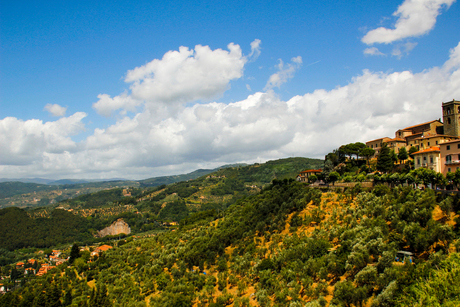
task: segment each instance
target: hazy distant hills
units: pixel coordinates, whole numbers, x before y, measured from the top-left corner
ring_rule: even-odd
[[[223,168],[243,165],[245,164],[234,164],[222,166],[216,169],[200,169],[186,174],[156,177],[135,181],[118,178],[93,180],[94,179],[64,179],[56,180],[40,178],[22,178],[12,179],[0,178],[0,208],[9,206],[18,205],[22,207],[33,206],[42,206],[83,194],[92,193],[105,189],[121,187],[131,187],[142,188],[160,186],[198,178]],[[58,190],[59,195],[55,194]]]
[[[96,182],[115,181],[126,181],[126,179],[119,178],[107,179],[62,179],[58,180],[41,178],[0,178],[0,183],[7,182],[15,182],[30,183],[34,183],[48,185],[56,185],[73,184],[90,183]]]
[[[215,169],[199,169],[186,174],[156,177],[140,180],[111,179],[107,180],[69,179],[54,180],[39,178],[0,179],[0,208],[12,206],[16,206],[24,208],[29,207],[42,207],[82,195],[114,188],[125,188],[130,187],[143,189],[193,180],[215,172],[219,176],[233,177],[242,182],[258,182],[262,184],[269,183],[272,179],[277,178],[295,177],[298,172],[305,169],[322,167],[323,161],[319,159],[299,158],[289,158],[285,159],[275,160],[249,166],[245,164],[231,164],[222,166]],[[236,173],[231,169],[238,170]],[[230,185],[226,188],[231,189]]]

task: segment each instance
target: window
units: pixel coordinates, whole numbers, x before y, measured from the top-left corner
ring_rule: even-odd
[[[438,141],[436,141],[436,145],[438,145]]]
[[[420,158],[417,158],[417,164],[420,165]]]
[[[448,168],[448,172],[451,172],[451,168]]]
[[[449,155],[447,155],[446,158],[446,163],[451,163],[452,159],[453,158]]]
[[[449,117],[447,120],[448,125],[449,124],[451,124],[451,119]]]
[[[446,150],[450,150],[450,145],[447,145],[446,148]]]
[[[427,146],[430,146],[430,142],[427,142]]]
[[[434,157],[430,156],[430,163],[433,163],[433,158]]]
[[[457,144],[457,148],[460,149],[460,144]]]
[[[425,155],[423,158],[424,163],[427,159],[427,157]]]

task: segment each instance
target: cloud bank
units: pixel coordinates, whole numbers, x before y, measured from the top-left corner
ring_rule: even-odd
[[[100,114],[106,116],[117,110],[134,112],[130,117],[127,112],[118,118],[116,123],[104,129],[97,129],[83,141],[74,142],[71,137],[84,129],[85,113],[79,112],[55,121],[44,122],[37,120],[22,121],[11,117],[0,120],[0,155],[0,171],[4,176],[17,177],[33,174],[39,176],[102,178],[120,177],[138,179],[188,171],[201,167],[211,167],[234,162],[255,162],[291,156],[324,157],[326,153],[344,143],[368,140],[393,134],[399,128],[441,117],[441,102],[460,97],[460,44],[451,50],[448,60],[440,67],[433,67],[417,73],[406,71],[387,73],[365,70],[346,84],[329,91],[321,89],[283,101],[272,89],[287,81],[301,64],[301,57],[293,58],[291,64],[278,64],[278,71],[268,79],[266,92],[257,92],[240,101],[229,103],[206,101],[191,103],[198,99],[206,100],[222,94],[230,85],[230,81],[242,77],[247,60],[238,45],[230,44],[227,51],[200,46],[191,51],[184,47],[177,51],[170,51],[160,60],[156,60],[129,71],[126,76],[131,92],[114,97],[102,94],[94,107]]]

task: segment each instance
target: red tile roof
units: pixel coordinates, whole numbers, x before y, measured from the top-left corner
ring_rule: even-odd
[[[415,156],[415,154],[419,154],[433,152],[440,152],[440,148],[438,147],[432,147],[413,153]]]
[[[376,140],[367,141],[366,144],[371,142],[387,139],[391,139],[388,137],[382,137],[384,138],[374,139]]]
[[[405,143],[406,142],[405,139],[399,138],[395,138],[388,140],[391,141],[404,142]]]
[[[319,173],[323,171],[320,169],[316,170],[312,169],[303,171],[300,172],[301,174],[306,173]]]
[[[460,139],[454,139],[456,140],[447,141],[443,143],[442,143],[439,145],[444,145],[453,143],[457,143],[460,142]]]
[[[436,135],[423,136],[415,139],[415,140],[426,139],[432,138],[441,137],[453,138],[458,139],[458,137],[447,135],[436,134]]]
[[[417,127],[424,125],[434,123],[432,122],[437,122],[435,121],[442,123],[438,120],[433,120],[431,121],[419,124],[412,126],[410,126],[399,130],[410,130]]]

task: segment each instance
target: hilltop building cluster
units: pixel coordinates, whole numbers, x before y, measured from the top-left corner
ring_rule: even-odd
[[[366,142],[366,146],[375,150],[375,157],[379,154],[383,144],[386,143],[388,147],[398,153],[400,149],[404,147],[408,152],[413,146],[418,150],[412,154],[414,161],[414,165],[415,169],[423,167],[442,173],[444,176],[449,172],[454,172],[460,168],[460,101],[454,100],[442,103],[442,109],[443,121],[439,120],[434,120],[416,125],[397,130],[394,138],[384,137]]]

